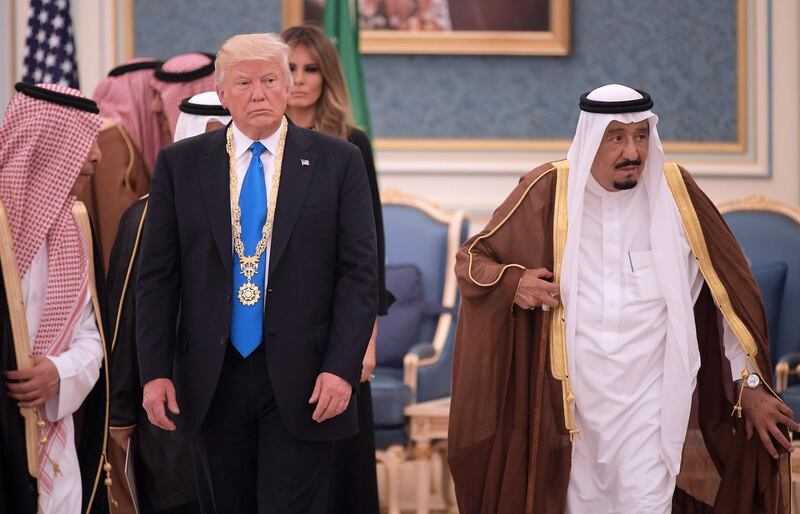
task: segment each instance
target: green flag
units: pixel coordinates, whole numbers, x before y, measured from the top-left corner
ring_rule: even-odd
[[[359,50],[358,0],[327,0],[325,6],[323,24],[324,31],[331,40],[337,49],[348,90],[355,123],[371,137],[371,126]]]

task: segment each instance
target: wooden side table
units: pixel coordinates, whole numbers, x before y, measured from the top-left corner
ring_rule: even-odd
[[[450,401],[450,397],[438,399],[411,405],[405,408],[405,415],[409,417],[409,435],[417,471],[417,514],[426,514],[430,513],[431,471],[432,443],[436,441],[447,441]]]

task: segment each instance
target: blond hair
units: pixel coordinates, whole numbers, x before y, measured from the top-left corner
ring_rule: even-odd
[[[336,49],[318,26],[312,25],[302,25],[285,29],[282,36],[291,49],[299,45],[304,45],[317,60],[323,81],[323,86],[321,94],[316,106],[314,127],[319,131],[346,140],[353,125],[353,121],[347,89]]]
[[[273,62],[279,64],[282,69],[287,87],[292,86],[292,75],[289,68],[289,47],[277,34],[267,33],[257,33],[255,34],[242,34],[233,36],[226,41],[216,55],[215,66],[215,81],[217,86],[221,87],[226,70],[231,66],[245,61],[258,61]]]

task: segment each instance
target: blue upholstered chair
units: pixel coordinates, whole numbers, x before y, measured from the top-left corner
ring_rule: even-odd
[[[393,190],[382,193],[387,265],[387,288],[397,297],[388,314],[379,320],[377,348],[377,365],[371,385],[372,389],[377,458],[387,466],[389,513],[399,510],[399,465],[406,457],[407,428],[404,410],[408,404],[449,396],[451,384],[451,369],[458,297],[454,271],[455,255],[460,245],[467,237],[468,223],[462,211],[447,212],[421,199]]]
[[[767,199],[760,195],[754,195],[741,200],[724,203],[718,207],[750,262],[764,300],[767,315],[772,364],[775,368],[775,388],[798,416],[800,413],[800,387],[795,379],[790,381],[790,375],[798,375],[800,360],[800,208]]]

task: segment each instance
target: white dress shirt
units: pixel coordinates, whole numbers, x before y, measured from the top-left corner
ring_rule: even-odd
[[[232,127],[233,142],[237,165],[237,186],[240,193],[252,156],[250,147],[255,141],[246,135],[238,129],[234,121]],[[265,138],[259,140],[266,149],[260,156],[264,170],[267,200],[267,209],[269,205],[271,190],[271,183],[275,170],[275,160],[280,133],[279,129]],[[264,274],[266,287],[270,260],[272,235],[271,234],[265,250],[266,256]],[[246,253],[252,249],[246,248]],[[234,259],[234,267],[236,264],[236,259]]]
[[[45,402],[45,416],[48,421],[62,420],[67,433],[67,445],[62,455],[49,455],[60,466],[62,475],[54,475],[53,491],[50,496],[39,494],[39,512],[43,514],[78,514],[81,510],[82,497],[81,478],[76,448],[72,415],[79,408],[98,380],[103,358],[103,349],[90,298],[86,299],[80,319],[75,327],[69,347],[59,355],[47,357],[56,365],[60,379],[58,394]],[[28,271],[22,279],[23,294],[30,340],[32,345],[37,335],[44,308],[48,277],[47,242],[45,241],[37,252]]]

